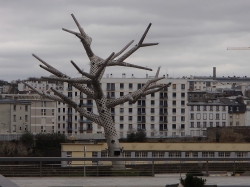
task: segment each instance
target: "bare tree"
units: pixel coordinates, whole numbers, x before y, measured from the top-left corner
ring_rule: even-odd
[[[133,103],[137,102],[137,100],[149,94],[157,92],[169,86],[171,84],[163,85],[156,85],[156,81],[163,79],[164,77],[158,78],[159,68],[156,74],[156,78],[147,81],[144,86],[140,89],[116,99],[107,99],[100,85],[100,81],[107,66],[121,66],[142,69],[152,71],[152,69],[124,62],[129,56],[142,47],[157,45],[159,43],[143,43],[144,40],[150,28],[151,24],[149,25],[138,43],[124,54],[120,56],[134,41],[129,42],[122,50],[117,53],[112,53],[107,59],[103,59],[95,55],[92,50],[91,47],[92,38],[87,35],[82,28],[72,13],[72,16],[79,30],[79,32],[68,30],[63,28],[63,30],[77,36],[80,40],[90,60],[90,71],[89,73],[82,71],[72,60],[71,63],[83,77],[79,78],[71,78],[50,65],[34,54],[32,55],[43,64],[39,66],[57,77],[41,77],[44,79],[65,82],[70,84],[77,89],[87,95],[88,98],[92,98],[95,102],[98,110],[98,114],[88,111],[83,107],[79,105],[68,97],[53,88],[50,89],[55,93],[52,95],[39,91],[33,87],[24,82],[28,86],[34,90],[39,94],[47,98],[60,102],[66,103],[77,111],[83,116],[104,128],[105,135],[108,147],[109,155],[112,157],[117,157],[122,156],[118,138],[114,122],[111,115],[110,108],[111,108],[129,101]],[[112,163],[114,169],[124,169],[124,162],[116,161]],[[91,88],[87,87],[87,84],[91,84]]]

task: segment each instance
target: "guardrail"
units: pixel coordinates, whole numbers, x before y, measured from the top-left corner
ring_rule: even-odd
[[[122,176],[154,176],[155,174],[170,173],[177,173],[184,176],[184,174],[189,173],[196,175],[203,175],[207,176],[212,175],[220,175],[229,176],[250,174],[250,158],[160,158],[156,157],[152,158],[110,157],[92,158],[94,157],[64,157],[66,158],[58,157],[0,157],[0,173],[6,177],[23,176],[30,176],[28,177],[38,176],[42,177],[49,176]],[[126,170],[113,170],[111,163],[113,161],[123,161],[126,167]]]

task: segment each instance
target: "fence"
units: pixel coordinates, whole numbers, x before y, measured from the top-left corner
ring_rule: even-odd
[[[21,176],[38,176],[42,177],[49,176],[94,176],[98,177],[105,176],[154,176],[155,174],[172,173],[177,173],[181,176],[187,173],[191,173],[195,175],[225,175],[229,176],[236,175],[245,175],[250,173],[250,158],[119,158],[115,157],[99,158],[77,158],[47,157],[0,157],[0,173],[6,177]],[[113,170],[111,163],[113,161],[123,161],[126,166],[126,170]],[[100,161],[110,162],[110,165],[99,165]],[[74,165],[70,164],[72,161],[76,161]]]

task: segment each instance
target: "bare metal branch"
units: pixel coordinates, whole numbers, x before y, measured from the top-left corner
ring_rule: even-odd
[[[122,50],[114,55],[111,59],[111,62],[113,60],[125,51],[134,41],[133,39],[132,41],[127,44]]]
[[[83,71],[72,61],[71,62],[72,64],[78,71],[80,73],[84,76],[89,77],[87,78],[93,79],[96,77],[92,75]]]

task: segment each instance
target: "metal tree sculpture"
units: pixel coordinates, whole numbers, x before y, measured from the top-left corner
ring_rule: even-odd
[[[165,78],[165,77],[158,78],[159,68],[156,74],[156,78],[148,81],[145,84],[141,89],[116,99],[108,100],[104,94],[100,85],[100,81],[104,73],[106,67],[111,66],[121,66],[130,67],[152,71],[152,69],[131,64],[123,61],[141,47],[157,45],[159,43],[143,43],[144,40],[150,28],[151,23],[147,28],[137,45],[136,45],[118,59],[117,57],[125,51],[134,41],[129,42],[119,53],[113,53],[105,60],[95,55],[91,48],[92,39],[83,30],[72,13],[72,16],[80,32],[80,33],[68,30],[63,28],[62,30],[73,34],[79,38],[90,60],[90,73],[83,72],[72,60],[71,62],[73,66],[84,76],[80,78],[71,78],[50,65],[35,55],[33,54],[34,57],[44,64],[39,66],[57,77],[42,77],[43,79],[54,80],[68,83],[83,93],[87,95],[88,98],[92,98],[95,102],[98,110],[99,115],[92,113],[94,112],[87,111],[84,107],[80,106],[75,102],[65,95],[52,88],[50,89],[54,92],[54,96],[37,90],[37,89],[24,82],[29,87],[44,97],[67,104],[73,108],[86,118],[103,127],[108,147],[109,155],[112,157],[117,157],[122,155],[114,122],[111,115],[110,108],[111,108],[129,101],[135,103],[140,98],[149,94],[157,92],[169,86],[169,84],[165,85],[156,85],[155,83],[159,80]],[[124,168],[124,163],[120,161],[114,161],[112,164],[114,169],[120,169]],[[91,88],[87,87],[87,84],[91,84]]]

